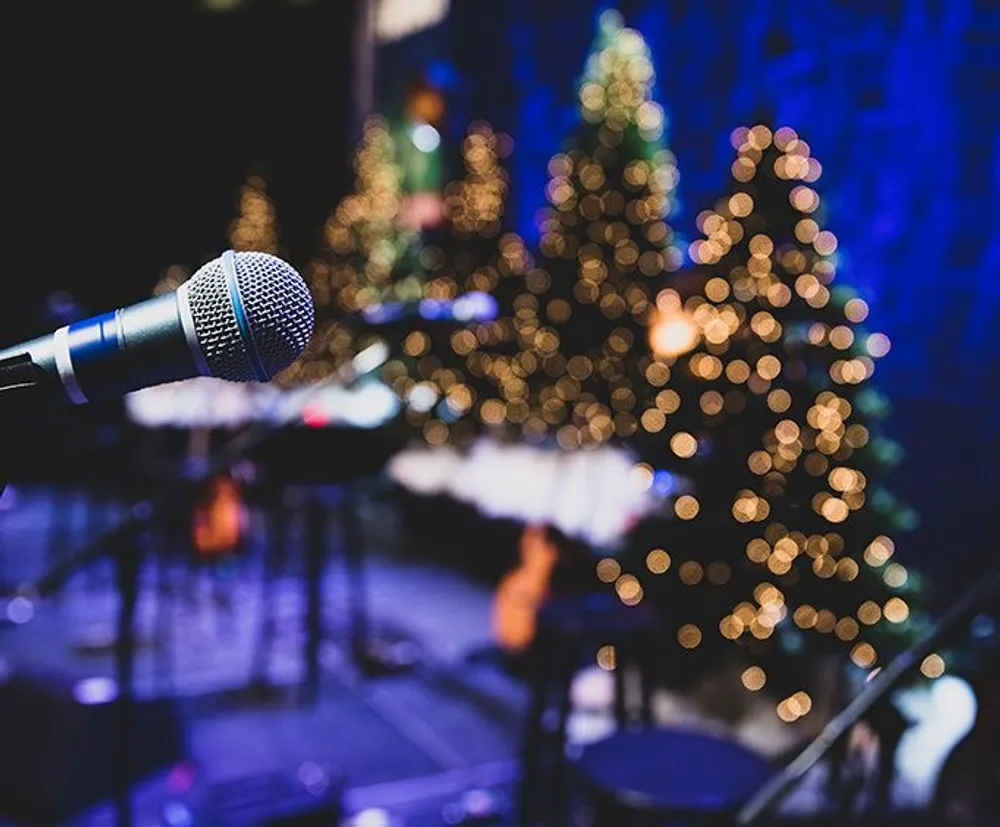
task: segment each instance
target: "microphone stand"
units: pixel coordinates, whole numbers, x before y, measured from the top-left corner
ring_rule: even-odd
[[[116,737],[115,752],[114,793],[117,827],[132,827],[133,821],[131,803],[132,769],[135,764],[134,697],[135,615],[138,598],[140,561],[137,538],[133,537],[112,551],[120,600],[115,648],[115,676],[117,687],[115,733]]]
[[[787,795],[819,761],[823,759],[849,730],[921,663],[926,656],[930,654],[955,632],[960,624],[968,620],[971,614],[1000,594],[1000,563],[977,580],[940,618],[926,637],[898,655],[873,677],[863,690],[844,710],[828,723],[821,733],[794,759],[757,792],[736,814],[735,823],[738,827],[759,827],[768,816],[772,815]]]
[[[15,404],[38,393],[42,378],[29,355],[21,354],[14,357],[0,360],[0,430],[6,431],[9,426],[7,415]],[[8,481],[6,464],[0,455],[0,496],[2,496]],[[6,570],[0,576],[0,588],[5,592],[8,586],[6,580]],[[5,550],[0,547],[0,564]]]

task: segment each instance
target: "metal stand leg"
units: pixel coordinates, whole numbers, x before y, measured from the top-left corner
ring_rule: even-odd
[[[349,646],[355,665],[363,673],[367,674],[370,670],[369,658],[371,653],[369,643],[370,638],[369,621],[367,607],[367,587],[363,547],[363,533],[358,511],[359,504],[357,494],[349,484],[345,489],[341,507],[342,540],[348,580],[349,620]]]
[[[325,554],[327,512],[322,497],[314,494],[308,498],[306,521],[307,525],[305,575],[306,598],[304,659],[306,668],[305,699],[314,704],[319,696],[321,674],[320,649],[323,635],[322,622],[322,579]]]
[[[372,627],[369,599],[368,576],[366,565],[366,546],[360,511],[366,492],[357,483],[344,485],[340,506],[343,551],[348,582],[349,644],[353,663],[362,675],[371,676],[399,673],[413,668],[417,662],[418,645],[409,637],[385,632],[377,633]]]
[[[139,551],[135,536],[129,536],[119,541],[122,545],[116,549],[115,559],[120,601],[117,639],[115,645],[115,667],[118,694],[116,700],[115,796],[117,820],[117,827],[132,827],[131,789],[135,759],[134,752],[135,734],[133,725],[134,701],[134,685],[135,613],[138,594]]]

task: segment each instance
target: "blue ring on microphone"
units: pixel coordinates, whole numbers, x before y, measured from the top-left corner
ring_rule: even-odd
[[[234,250],[228,250],[221,255],[222,266],[235,314],[237,323],[252,367],[259,382],[267,382],[271,379],[264,367],[251,332],[240,293],[237,279],[235,255]]]

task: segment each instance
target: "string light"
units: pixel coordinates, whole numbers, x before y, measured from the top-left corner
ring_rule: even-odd
[[[493,237],[498,233],[509,185],[508,177],[501,164],[501,159],[508,156],[512,148],[512,142],[508,136],[495,134],[491,126],[483,122],[476,122],[471,126],[462,146],[462,155],[466,170],[465,177],[446,188],[445,212],[457,232],[464,234],[476,233]]]
[[[278,253],[278,233],[275,209],[268,195],[265,181],[257,176],[250,176],[240,190],[238,215],[229,226],[229,242],[233,249],[239,251],[256,251],[274,254]]]
[[[924,658],[919,669],[926,678],[935,679],[940,677],[944,674],[946,666],[942,657],[939,654],[933,653]]]

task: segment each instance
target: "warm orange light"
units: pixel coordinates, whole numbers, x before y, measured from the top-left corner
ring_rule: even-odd
[[[697,346],[700,336],[698,326],[690,315],[682,311],[679,311],[660,316],[650,328],[649,341],[651,349],[658,355],[668,357],[675,357],[685,353]]]

